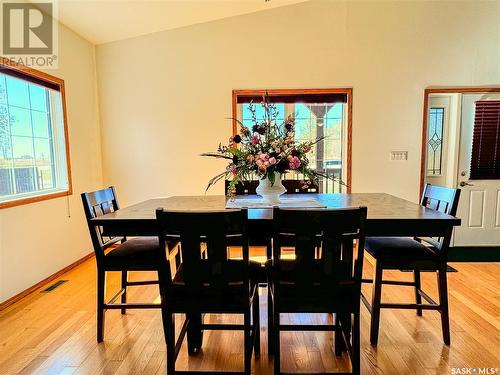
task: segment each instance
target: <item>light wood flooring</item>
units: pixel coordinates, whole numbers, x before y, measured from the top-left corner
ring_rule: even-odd
[[[50,293],[35,292],[19,302],[0,312],[0,374],[164,374],[166,362],[165,347],[160,312],[156,310],[131,310],[123,317],[118,310],[106,312],[105,343],[96,344],[95,311],[95,260],[91,259],[59,278],[69,281]],[[492,368],[500,373],[500,263],[453,263],[459,273],[449,273],[449,285],[451,328],[451,347],[442,344],[440,320],[437,312],[425,311],[423,317],[417,317],[415,312],[403,310],[382,310],[379,343],[375,348],[369,344],[369,315],[365,307],[361,305],[361,366],[363,374],[452,374],[455,368]],[[282,333],[282,370],[292,372],[349,371],[349,362],[346,356],[337,359],[332,350],[332,333],[318,332]],[[206,332],[202,352],[196,356],[188,357],[185,343],[177,361],[177,369],[204,370],[242,370],[243,336],[241,332],[224,332]],[[261,357],[253,360],[252,371],[256,374],[272,374],[272,362],[267,355],[266,292],[261,287]],[[413,290],[407,287],[383,286],[383,301],[413,302]],[[157,286],[131,288],[129,301],[152,301],[158,299]],[[283,315],[284,322],[320,322],[330,318],[324,315]],[[433,298],[437,298],[435,274],[425,273],[423,277],[423,287]],[[119,273],[108,276],[108,295],[112,296],[119,286]],[[239,316],[207,316],[206,320],[212,322],[238,322]],[[410,280],[412,273],[386,272],[387,277]],[[131,279],[149,278],[153,275],[132,273]],[[371,277],[371,265],[367,261],[365,277]],[[363,287],[365,295],[370,296],[370,284]],[[180,325],[183,316],[179,316],[175,324]]]

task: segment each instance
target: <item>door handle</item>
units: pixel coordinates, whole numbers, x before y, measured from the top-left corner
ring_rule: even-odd
[[[469,186],[475,186],[472,184],[468,183],[464,181],[461,181],[459,185],[462,187]]]

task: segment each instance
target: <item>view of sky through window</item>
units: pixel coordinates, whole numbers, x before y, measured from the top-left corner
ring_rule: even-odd
[[[18,196],[31,195],[41,192],[62,188],[67,184],[65,169],[67,165],[57,165],[56,149],[63,149],[54,142],[54,131],[63,132],[62,114],[52,109],[51,103],[55,100],[61,100],[60,93],[42,86],[8,75],[0,73],[0,201],[12,199]],[[54,106],[55,109],[62,106]]]

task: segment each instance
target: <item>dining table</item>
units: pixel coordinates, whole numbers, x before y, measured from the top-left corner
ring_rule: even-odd
[[[366,236],[441,236],[451,227],[460,225],[460,219],[410,201],[385,193],[337,193],[327,194],[293,194],[298,199],[305,198],[318,200],[324,209],[334,209],[365,206],[368,210],[365,225]],[[113,212],[92,219],[93,223],[102,227],[103,235],[112,236],[154,236],[158,235],[155,212],[158,207],[167,210],[200,212],[226,209],[227,201],[232,198],[221,195],[201,195],[199,196],[175,196],[163,198],[153,198],[125,207]],[[249,221],[249,236],[252,237],[252,226],[271,226],[273,215],[272,207],[264,208],[255,208],[249,207],[248,213]],[[245,195],[245,199],[262,200],[258,195]]]
[[[336,209],[367,206],[367,218],[365,222],[365,232],[367,236],[381,236],[386,237],[401,236],[410,237],[414,236],[437,237],[448,235],[454,226],[460,225],[460,219],[444,213],[386,193],[334,193],[330,194],[312,193],[292,195],[298,200],[316,200],[316,209]],[[248,208],[249,227],[248,231],[250,243],[254,237],[272,234],[273,207],[262,207],[262,198],[255,195],[248,195],[231,198],[221,195],[201,195],[199,196],[174,196],[163,198],[152,198],[92,219],[93,224],[100,226],[104,236],[154,236],[158,235],[156,223],[156,208],[162,208],[166,210],[196,212],[225,210],[230,199],[243,199]],[[202,332],[197,328],[203,318],[198,316],[191,316],[188,331],[188,344],[194,349],[201,347],[202,337]],[[251,204],[254,199],[255,205]]]

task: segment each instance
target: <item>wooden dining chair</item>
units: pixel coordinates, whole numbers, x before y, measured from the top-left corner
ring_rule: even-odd
[[[317,182],[313,181],[306,183],[302,180],[292,179],[283,179],[282,183],[286,190],[285,194],[315,194],[319,193]]]
[[[267,226],[260,223],[252,223],[250,228],[251,234],[250,246],[259,246],[266,247],[266,253],[267,259],[270,259],[272,255],[272,249],[271,240],[272,234],[267,230]],[[311,182],[307,186],[302,180],[292,179],[283,179],[282,183],[286,190],[285,194],[307,194],[318,193],[318,188],[316,182]],[[236,184],[234,192],[237,195],[255,195],[259,182],[258,180],[250,180],[246,181],[243,181]],[[225,179],[225,192],[229,187],[230,181]],[[265,283],[265,274],[264,276],[263,283]]]
[[[449,312],[448,307],[447,274],[447,255],[452,233],[452,227],[440,238],[422,237],[409,238],[405,237],[368,237],[365,244],[366,250],[374,259],[374,279],[363,279],[363,282],[373,283],[371,305],[362,293],[361,297],[363,302],[371,314],[370,343],[375,346],[378,341],[380,310],[388,308],[403,309],[416,309],[418,317],[422,315],[422,310],[436,310],[440,312],[441,317],[443,340],[446,345],[450,344]],[[426,184],[421,201],[422,206],[455,216],[459,201],[460,189],[442,187]],[[413,286],[415,291],[415,304],[389,303],[381,303],[381,297],[382,285]],[[433,271],[437,273],[439,304],[421,289],[421,278],[419,274],[423,271]],[[413,270],[414,282],[392,280],[383,280],[383,270]],[[422,305],[422,298],[428,303]]]
[[[308,184],[305,184],[304,181],[295,179],[283,179],[282,183],[286,190],[285,194],[306,194],[317,193],[319,192],[318,187],[316,182],[312,181]],[[250,180],[246,181],[243,181],[236,184],[234,193],[237,195],[255,195],[259,182],[258,180]],[[225,179],[225,192],[229,187],[230,181]]]
[[[127,303],[127,288],[131,286],[158,284],[158,280],[134,281],[128,281],[128,271],[158,271],[158,253],[159,249],[157,237],[144,237],[128,239],[124,237],[109,237],[104,235],[100,226],[94,225],[91,219],[118,210],[119,206],[114,186],[100,190],[81,194],[85,214],[95,254],[97,266],[97,341],[102,342],[104,337],[105,311],[112,309],[120,309],[122,314],[125,314],[127,309],[148,308],[161,308],[159,303]],[[106,275],[108,271],[121,271],[121,288],[107,303],[105,299],[106,291]],[[122,303],[115,303],[120,297]]]
[[[238,182],[235,186],[234,194],[238,195],[252,195],[256,194],[256,188],[258,187],[259,181],[257,180],[246,180],[248,181],[244,181]],[[225,180],[225,190],[223,191],[227,192],[228,189],[231,182],[230,180]]]
[[[251,360],[253,349],[257,357],[260,352],[259,300],[257,282],[253,279],[254,268],[261,265],[250,262],[247,231],[248,213],[246,209],[211,212],[176,212],[157,209],[156,214],[158,224],[160,249],[158,253],[162,265],[159,276],[162,305],[162,314],[164,330],[167,346],[167,374],[171,375],[176,373],[175,362],[192,318],[206,313],[215,314],[243,314],[244,324],[205,324],[200,320],[199,329],[204,330],[244,330],[244,374],[251,374]],[[180,242],[181,262],[177,265],[165,257],[166,240],[170,237],[177,237]],[[228,243],[230,238],[239,240],[243,255],[241,260],[229,259],[228,254]],[[184,313],[187,317],[180,331],[178,341],[175,340],[174,313]],[[201,256],[204,251],[207,256]]]
[[[364,224],[367,212],[366,207],[330,210],[324,209],[313,209],[303,210],[274,208],[273,259],[268,262],[269,293],[271,297],[271,303],[268,307],[269,333],[270,338],[269,345],[270,354],[274,355],[274,375],[280,374],[280,331],[335,331],[335,352],[338,356],[347,349],[351,362],[353,374],[360,374],[360,294],[364,249]],[[335,314],[335,325],[281,325],[280,313],[324,313]],[[295,260],[281,258],[282,238],[289,242],[292,236],[296,254]],[[318,235],[321,240],[322,250],[318,258],[315,251]],[[355,249],[355,240],[360,247]]]

